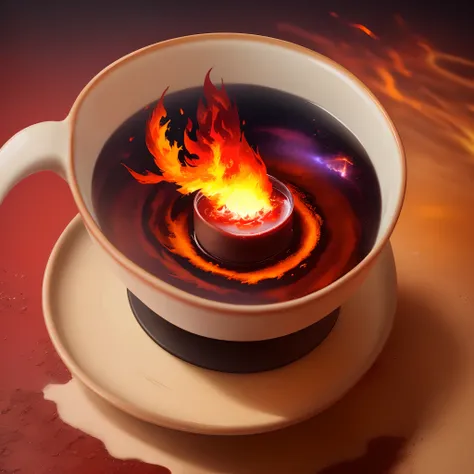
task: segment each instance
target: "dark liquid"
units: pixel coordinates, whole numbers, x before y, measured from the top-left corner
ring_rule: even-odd
[[[322,218],[320,242],[306,259],[279,278],[264,279],[252,285],[198,268],[187,259],[174,253],[160,243],[156,233],[163,235],[167,233],[166,219],[186,218],[189,241],[200,258],[211,260],[193,243],[192,210],[194,195],[182,196],[171,183],[148,185],[138,183],[120,163],[124,162],[139,173],[146,169],[157,172],[154,161],[145,144],[146,123],[155,103],[139,111],[120,126],[105,144],[97,161],[93,179],[93,201],[99,224],[104,234],[122,253],[149,272],[166,282],[187,292],[212,300],[238,304],[260,304],[286,301],[306,295],[332,283],[359,263],[372,248],[379,228],[381,209],[380,189],[374,169],[365,151],[355,137],[339,122],[324,110],[298,97],[272,89],[247,85],[226,85],[229,96],[237,103],[245,134],[250,144],[258,149],[266,164],[268,173],[303,193],[305,202]],[[167,95],[164,102],[172,123],[169,138],[181,144],[188,117],[194,121],[198,102],[202,95],[202,88],[195,88]],[[295,217],[293,242],[287,252],[277,258],[282,260],[297,251],[303,245],[300,219]],[[262,268],[231,269],[248,273]],[[263,264],[270,266],[279,263],[274,261]]]

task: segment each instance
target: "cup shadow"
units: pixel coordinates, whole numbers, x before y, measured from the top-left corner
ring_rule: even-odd
[[[93,394],[88,393],[100,410],[119,427],[161,452],[200,468],[203,472],[262,473],[335,474],[379,474],[388,473],[403,460],[407,446],[412,445],[418,432],[425,432],[436,420],[441,406],[446,407],[454,386],[463,372],[462,351],[446,322],[450,316],[429,305],[429,297],[424,298],[414,292],[401,290],[394,328],[385,348],[378,360],[358,385],[351,390],[342,400],[324,412],[310,420],[282,430],[264,434],[248,436],[207,436],[182,433],[141,422],[117,410]],[[247,396],[242,403],[251,403],[252,399]]]

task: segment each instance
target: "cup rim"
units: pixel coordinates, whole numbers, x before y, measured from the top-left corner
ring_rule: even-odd
[[[338,63],[319,53],[303,46],[287,41],[271,37],[245,33],[219,32],[189,35],[170,39],[146,46],[120,58],[106,67],[90,80],[77,97],[66,119],[70,125],[68,168],[68,182],[79,212],[86,228],[99,244],[122,268],[131,273],[143,283],[154,290],[162,292],[187,304],[193,304],[203,308],[234,314],[238,313],[252,315],[262,312],[278,312],[306,304],[319,299],[335,291],[372,264],[384,248],[394,229],[401,211],[406,191],[406,159],[404,147],[397,129],[383,106],[367,86],[358,78]],[[379,110],[397,145],[401,179],[401,183],[393,215],[390,222],[370,251],[356,266],[333,282],[325,287],[301,297],[282,302],[253,305],[242,305],[211,300],[189,293],[161,280],[135,263],[116,248],[105,236],[87,208],[78,186],[74,163],[75,122],[81,104],[90,91],[103,79],[115,70],[142,55],[160,49],[203,40],[245,40],[278,47],[309,56],[331,68],[336,70],[357,85]]]

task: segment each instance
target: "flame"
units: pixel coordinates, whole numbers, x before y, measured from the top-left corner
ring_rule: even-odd
[[[231,102],[223,84],[219,90],[211,81],[209,71],[204,80],[204,101],[199,102],[196,117],[197,126],[193,137],[193,124],[189,117],[183,140],[183,146],[168,139],[171,123],[164,104],[165,90],[152,113],[147,126],[146,143],[161,174],[146,171],[141,174],[124,165],[135,179],[142,184],[174,183],[181,194],[188,195],[200,190],[213,206],[210,216],[214,219],[229,222],[237,226],[246,227],[277,218],[280,210],[273,194],[272,186],[264,163],[258,152],[252,149],[241,130],[246,121],[241,122],[236,105]],[[164,248],[173,254],[185,259],[196,268],[206,272],[245,284],[252,285],[268,279],[279,279],[300,265],[309,257],[319,242],[322,220],[294,187],[290,187],[293,196],[295,213],[299,216],[301,231],[301,244],[282,259],[259,270],[241,271],[225,268],[203,256],[196,247],[189,226],[189,214],[184,211],[174,215],[170,203],[164,205],[159,194],[153,204],[148,224],[154,236]],[[172,273],[186,281],[187,271],[164,254],[164,263]],[[211,283],[205,283],[197,285],[205,290]],[[163,221],[157,218],[166,209]],[[341,172],[345,172],[346,163],[342,163]],[[184,109],[179,109],[179,114],[184,115]],[[195,278],[189,280],[195,283]]]
[[[161,175],[147,171],[142,175],[125,166],[136,180],[143,184],[155,184],[164,181],[175,183],[182,194],[189,194],[199,190],[211,201],[217,210],[221,210],[224,216],[230,213],[234,219],[253,219],[257,216],[271,212],[273,207],[271,202],[272,186],[267,174],[266,167],[258,152],[252,149],[241,130],[239,114],[236,106],[228,96],[223,83],[220,90],[210,81],[210,70],[205,77],[204,86],[205,103],[200,101],[197,111],[197,123],[196,138],[192,139],[193,123],[189,118],[184,137],[184,148],[175,142],[170,142],[167,137],[171,125],[164,104],[165,90],[157,104],[148,123],[146,139],[147,146],[154,159],[156,166],[161,170]],[[184,154],[183,164],[179,159]]]

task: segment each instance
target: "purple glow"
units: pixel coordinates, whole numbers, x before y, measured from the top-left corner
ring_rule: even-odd
[[[341,156],[326,159],[319,156],[313,156],[314,161],[324,166],[329,170],[336,173],[343,178],[348,178],[349,169],[353,164],[347,157]]]

